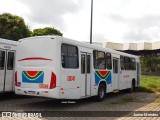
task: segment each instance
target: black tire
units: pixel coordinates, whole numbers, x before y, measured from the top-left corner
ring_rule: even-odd
[[[131,93],[135,91],[135,83],[136,82],[132,81],[131,88],[129,90],[130,94]]]
[[[104,100],[106,94],[105,85],[104,84],[100,84],[98,90],[97,101],[99,102]]]

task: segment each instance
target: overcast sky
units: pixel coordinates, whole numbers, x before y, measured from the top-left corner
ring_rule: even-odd
[[[93,42],[102,42],[106,41],[117,42],[127,42],[156,41],[160,41],[160,0],[94,0],[93,21]],[[49,26],[60,30],[63,34],[63,36],[69,38],[81,41],[89,41],[90,31],[90,6],[91,0],[0,0],[0,14],[6,12],[23,17],[27,25],[32,29]]]

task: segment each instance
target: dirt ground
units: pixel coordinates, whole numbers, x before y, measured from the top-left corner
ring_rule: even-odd
[[[0,111],[2,112],[6,111],[17,112],[38,111],[43,113],[41,118],[23,118],[24,119],[28,120],[29,119],[34,120],[38,119],[41,120],[41,119],[45,120],[50,119],[50,120],[54,119],[58,120],[62,119],[73,120],[77,119],[84,120],[92,119],[98,120],[96,119],[102,120],[111,119],[124,120],[128,119],[129,120],[138,120],[136,119],[143,120],[160,120],[160,99],[157,98],[160,96],[160,94],[151,93],[137,92],[131,93],[127,93],[123,91],[123,92],[118,93],[114,94],[113,93],[109,94],[107,94],[105,100],[101,102],[95,102],[94,98],[90,98],[79,100],[58,100],[43,98],[35,97],[21,96],[17,96],[13,94],[9,94],[1,95],[0,102]],[[18,117],[1,117],[0,119],[7,120],[17,119],[21,120],[22,118]],[[54,111],[62,112],[63,114],[59,115],[59,117],[57,117],[53,115]],[[45,116],[45,112],[50,112],[49,116],[44,117],[42,116]],[[143,115],[146,112],[145,117],[139,117],[141,114],[141,111]],[[72,115],[70,116],[72,117],[68,117],[68,114]],[[146,114],[148,114],[151,116],[147,116]]]

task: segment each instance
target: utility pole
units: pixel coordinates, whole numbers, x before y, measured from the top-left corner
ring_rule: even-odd
[[[92,44],[92,28],[93,16],[93,0],[91,0],[91,17],[90,30],[90,44]]]

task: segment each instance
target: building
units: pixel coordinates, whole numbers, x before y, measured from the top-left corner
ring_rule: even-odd
[[[114,50],[122,51],[127,53],[136,55],[141,56],[160,56],[160,41],[156,42],[148,42],[132,43],[118,43],[108,42],[104,42],[102,43],[102,47],[107,48],[116,49]]]

